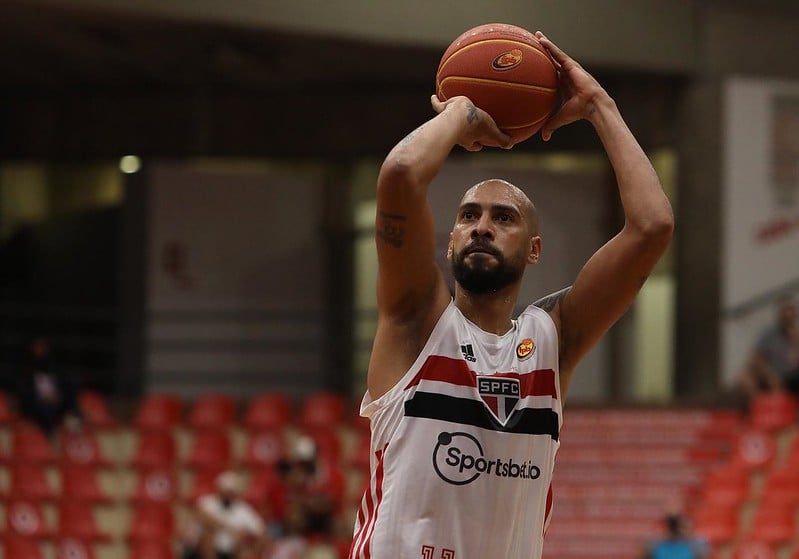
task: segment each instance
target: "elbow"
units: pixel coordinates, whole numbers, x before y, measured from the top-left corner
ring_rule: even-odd
[[[393,190],[396,188],[408,189],[419,185],[414,168],[407,159],[400,154],[387,157],[384,161],[379,172],[377,184],[378,194]]]
[[[672,212],[669,210],[660,215],[651,217],[642,223],[638,224],[636,228],[640,236],[647,245],[660,247],[664,250],[670,243],[674,234],[675,222]]]

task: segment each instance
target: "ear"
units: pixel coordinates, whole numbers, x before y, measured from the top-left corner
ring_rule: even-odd
[[[453,234],[454,233],[450,232],[447,251],[446,256],[447,260],[451,262],[454,252]]]
[[[527,264],[536,264],[540,258],[542,246],[540,236],[535,236],[530,239],[530,248],[527,259]]]

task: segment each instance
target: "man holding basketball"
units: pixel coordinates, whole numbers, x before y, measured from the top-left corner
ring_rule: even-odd
[[[593,124],[615,171],[625,216],[625,227],[592,256],[570,286],[527,307],[516,319],[512,318],[525,266],[537,263],[541,248],[535,207],[521,190],[497,178],[484,181],[466,191],[457,212],[447,254],[457,283],[453,299],[435,262],[434,229],[426,190],[455,144],[475,152],[485,146],[509,148],[512,143],[487,114],[463,97],[431,101],[437,115],[402,140],[385,159],[378,180],[376,230],[378,257],[378,326],[369,368],[368,387],[360,412],[371,420],[372,476],[356,520],[350,559],[540,559],[552,503],[550,485],[562,418],[562,405],[576,364],[626,310],[672,238],[673,214],[654,170],[606,91],[576,62],[538,32],[537,37],[553,57],[559,70],[563,104],[541,129],[545,141],[559,127],[584,118]]]

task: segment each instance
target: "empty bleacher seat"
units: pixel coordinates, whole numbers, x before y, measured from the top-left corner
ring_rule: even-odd
[[[263,393],[255,396],[249,400],[243,419],[243,426],[249,430],[256,431],[274,429],[279,429],[284,427],[291,421],[291,405],[290,401],[286,395],[278,393]]]
[[[29,425],[21,425],[14,429],[11,436],[11,448],[6,460],[13,463],[42,464],[54,464],[56,461],[56,455],[50,443],[42,432],[38,429]]]
[[[87,430],[76,432],[66,432],[61,435],[61,457],[64,462],[82,466],[102,467],[109,466],[111,463],[101,452],[100,446],[94,433]]]
[[[758,429],[748,429],[739,435],[735,444],[733,463],[739,465],[752,469],[759,469],[767,466],[772,463],[776,455],[777,448],[773,435],[766,431]]]
[[[95,559],[95,555],[93,547],[90,543],[74,537],[60,538],[56,544],[56,559]]]
[[[131,463],[133,467],[144,469],[161,468],[171,466],[176,462],[177,458],[176,443],[172,434],[165,432],[141,432],[138,441]]]
[[[61,498],[73,502],[86,502],[98,504],[108,504],[112,499],[101,489],[97,475],[97,471],[92,468],[78,465],[66,465],[61,468]]]
[[[749,498],[750,488],[750,480],[749,471],[741,466],[728,465],[709,471],[703,484],[701,494],[704,503],[717,506],[740,506]]]
[[[286,443],[283,431],[272,429],[254,432],[250,435],[247,441],[245,453],[243,461],[243,465],[250,468],[255,468],[274,465],[286,456]]]
[[[90,504],[73,502],[62,502],[59,506],[59,511],[58,534],[60,538],[72,538],[83,541],[88,542],[106,541],[110,539],[99,527],[96,521]]]
[[[56,494],[48,481],[44,467],[36,464],[16,464],[11,467],[9,474],[9,497],[13,499],[39,501],[51,501],[56,498]]]
[[[712,545],[726,544],[730,542],[738,535],[739,525],[739,508],[736,506],[703,506],[692,513],[692,517],[694,525],[694,531],[699,535],[703,537]]]
[[[789,542],[796,534],[796,509],[792,506],[774,506],[768,503],[761,503],[752,521],[749,533],[751,537],[756,538],[764,543],[780,545]]]
[[[142,503],[156,503],[171,504],[179,495],[179,485],[177,476],[174,470],[168,469],[155,469],[140,472],[134,493],[132,497],[132,502],[137,504]]]
[[[185,465],[197,469],[207,468],[216,469],[222,469],[227,467],[231,464],[232,458],[232,447],[230,438],[226,432],[201,432],[195,434],[185,461]]]
[[[91,427],[98,429],[110,429],[118,426],[118,422],[115,417],[111,414],[107,401],[103,395],[94,391],[81,391],[78,397],[79,405],[85,422]]]
[[[129,557],[132,559],[175,559],[175,555],[169,541],[157,540],[142,540],[133,542]]]
[[[152,394],[144,397],[140,403],[134,421],[134,425],[141,430],[166,430],[174,428],[178,426],[182,417],[182,402],[178,396],[170,394]]]
[[[797,403],[796,398],[786,392],[770,392],[757,395],[752,400],[750,404],[750,422],[755,428],[769,431],[773,431],[787,427],[795,423],[797,416]]]
[[[50,539],[53,535],[53,531],[47,524],[41,508],[39,504],[33,501],[27,500],[12,500],[6,506],[5,511],[7,530],[8,534],[13,537],[18,537],[44,539]]]
[[[344,397],[337,393],[327,392],[317,392],[307,396],[302,400],[299,415],[299,424],[306,428],[328,428],[337,426],[341,424],[345,416],[346,404]]]
[[[44,555],[41,549],[39,542],[35,539],[10,536],[5,538],[2,543],[3,550],[5,559],[44,559]]]
[[[777,559],[777,552],[772,546],[764,542],[755,540],[746,541],[736,546],[732,554],[732,559]]]
[[[133,515],[127,537],[128,540],[136,545],[141,541],[158,541],[162,542],[171,540],[174,530],[174,515],[171,505],[163,504],[143,504],[133,508]],[[138,554],[133,557],[140,557]]]
[[[188,419],[188,426],[195,430],[215,430],[226,429],[232,426],[236,417],[236,405],[234,400],[231,396],[224,394],[207,394],[200,397],[196,400],[191,408]]]
[[[16,416],[11,406],[10,400],[4,392],[0,391],[0,426],[10,424],[16,420]]]

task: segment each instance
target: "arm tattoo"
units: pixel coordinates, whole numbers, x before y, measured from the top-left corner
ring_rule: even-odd
[[[416,136],[418,132],[422,130],[425,127],[426,123],[421,125],[404,137],[400,142],[401,145],[406,145],[412,142]]]
[[[472,104],[470,103],[467,107],[468,112],[467,113],[467,123],[471,124],[473,122],[478,119],[477,111],[476,107]]]
[[[397,248],[401,247],[404,241],[406,216],[388,213],[379,211],[376,226],[376,235],[385,242]]]
[[[562,301],[571,289],[571,285],[561,290],[544,297],[535,302],[534,305],[547,312],[551,312],[557,304]]]

